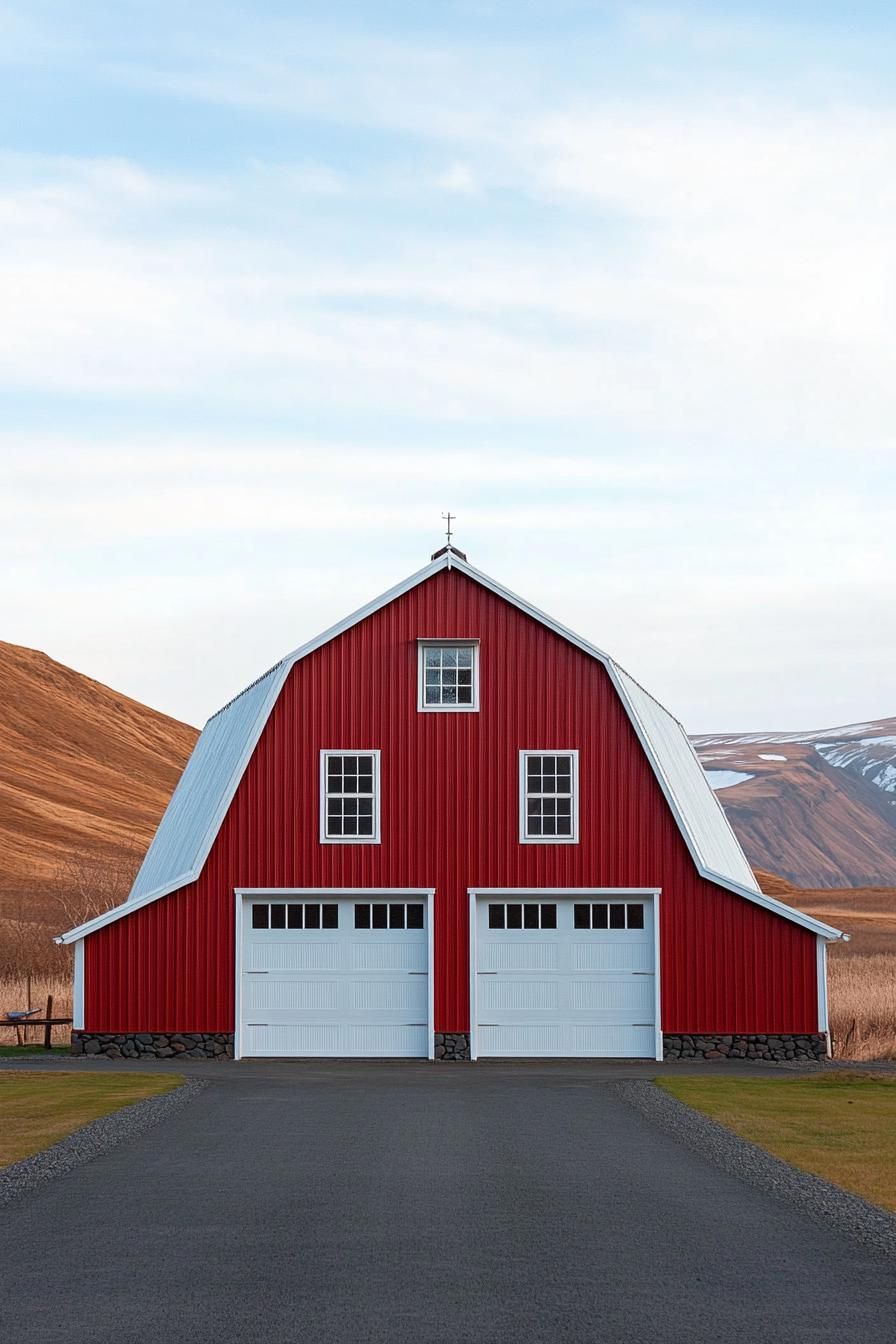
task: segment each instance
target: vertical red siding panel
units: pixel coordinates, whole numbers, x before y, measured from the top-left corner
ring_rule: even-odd
[[[231,1031],[234,1011],[234,889],[242,886],[435,887],[435,1027],[446,1032],[468,1030],[468,887],[645,886],[661,888],[662,1027],[670,1032],[816,1031],[815,935],[699,877],[608,675],[600,664],[466,576],[441,572],[295,665],[253,755],[198,881],[89,936],[85,956],[85,1026],[95,1031]],[[382,843],[377,846],[322,846],[319,842],[319,751],[334,748],[380,748],[382,767]],[[518,844],[518,762],[520,749],[578,748],[580,755],[580,843],[572,847]],[[417,639],[450,636],[479,638],[481,650],[481,712],[421,715],[417,710]]]

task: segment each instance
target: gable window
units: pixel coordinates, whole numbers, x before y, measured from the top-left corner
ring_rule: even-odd
[[[418,710],[425,711],[474,712],[479,710],[479,642],[472,640],[440,641],[419,640],[418,645]]]
[[[380,843],[380,754],[378,750],[355,752],[324,750],[321,754],[321,802],[320,837],[322,843]]]
[[[578,751],[521,751],[520,757],[520,843],[578,843]]]

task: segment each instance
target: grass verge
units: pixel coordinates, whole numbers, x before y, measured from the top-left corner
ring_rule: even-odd
[[[896,1077],[870,1073],[828,1073],[805,1078],[759,1079],[685,1077],[656,1079],[658,1085],[682,1101],[798,1168],[818,1175],[889,1210],[896,1211]]]
[[[168,1092],[184,1081],[179,1075],[42,1073],[22,1071],[0,1072],[0,1168],[49,1147],[76,1129],[100,1117],[138,1100]]]
[[[32,1056],[49,1057],[63,1055],[70,1055],[70,1048],[66,1046],[52,1046],[49,1052],[43,1046],[34,1044],[19,1046],[0,1045],[0,1058],[10,1057],[15,1058]]]

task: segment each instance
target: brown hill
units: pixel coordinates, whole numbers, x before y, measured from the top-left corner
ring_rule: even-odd
[[[130,699],[36,651],[0,642],[0,919],[59,919],[59,896],[83,884],[85,875],[102,869],[108,876],[101,903],[123,898],[196,739],[196,730]]]
[[[751,864],[780,874],[801,888],[896,887],[896,719],[886,719],[811,733],[703,735],[692,740]]]

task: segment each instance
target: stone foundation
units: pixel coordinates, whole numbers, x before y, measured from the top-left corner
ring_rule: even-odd
[[[173,1033],[99,1034],[74,1030],[71,1035],[71,1054],[76,1055],[102,1055],[114,1059],[160,1058],[229,1059],[233,1058],[233,1033]]]
[[[688,1035],[664,1034],[664,1060],[733,1058],[766,1061],[820,1061],[827,1058],[827,1038],[824,1034]],[[233,1033],[148,1033],[102,1034],[79,1031],[71,1033],[71,1054],[76,1055],[103,1055],[112,1059],[166,1058],[229,1059],[233,1058]],[[465,1061],[470,1059],[470,1033],[436,1033],[434,1039],[435,1060]]]
[[[765,1061],[822,1060],[827,1059],[827,1038],[825,1034],[780,1034],[730,1035],[679,1035],[663,1034],[664,1060],[703,1058],[710,1059],[734,1058]]]
[[[455,1061],[470,1060],[470,1033],[435,1033],[434,1040],[434,1054],[436,1060]]]

